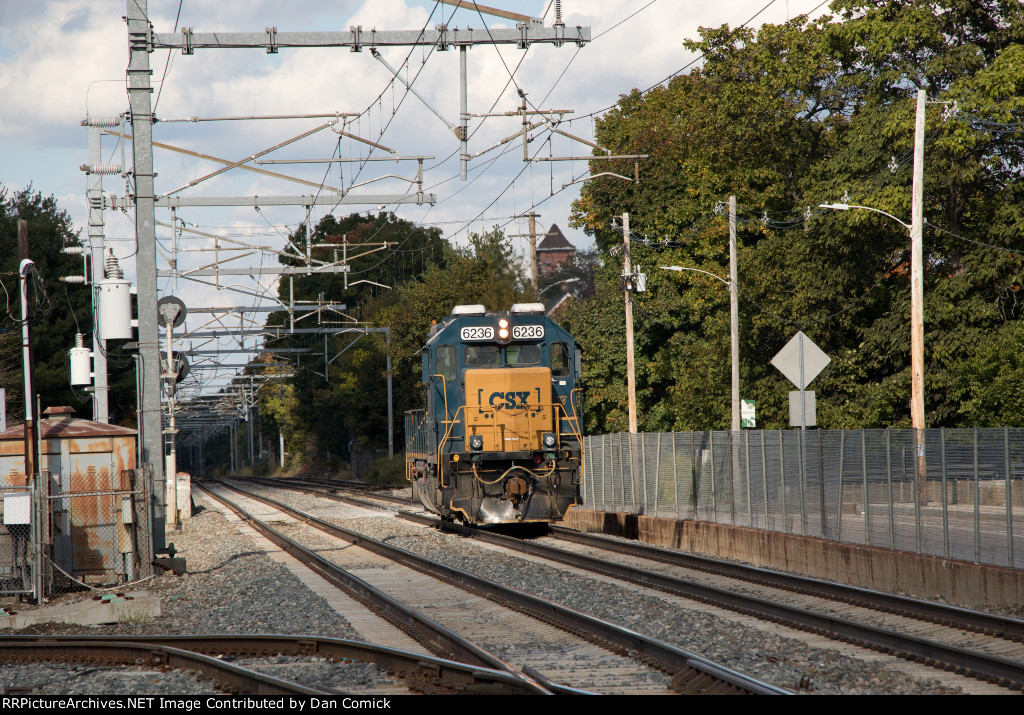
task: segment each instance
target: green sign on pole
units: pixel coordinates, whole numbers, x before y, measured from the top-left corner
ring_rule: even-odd
[[[741,400],[741,428],[755,428],[756,426],[755,400]]]

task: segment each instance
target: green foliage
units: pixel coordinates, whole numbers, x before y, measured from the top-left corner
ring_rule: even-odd
[[[407,485],[405,474],[405,462],[404,455],[400,454],[392,458],[385,457],[376,460],[371,467],[364,480],[367,484],[376,485],[390,485],[403,486]]]
[[[642,429],[727,429],[730,421],[728,292],[721,282],[694,272],[666,273],[658,265],[678,265],[728,277],[727,219],[717,207],[731,194],[738,196],[742,397],[757,400],[759,427],[787,427],[789,382],[770,365],[770,358],[801,328],[834,359],[812,386],[817,392],[819,424],[825,427],[909,426],[909,239],[906,229],[886,217],[868,211],[826,212],[816,206],[841,200],[886,211],[909,222],[916,88],[925,88],[933,104],[928,108],[925,189],[925,287],[926,409],[929,427],[1022,423],[1019,390],[1010,389],[1021,347],[1022,156],[1024,107],[1024,6],[1014,2],[840,0],[831,7],[838,17],[763,27],[760,31],[707,28],[687,47],[704,53],[703,67],[649,92],[626,95],[597,125],[598,142],[618,153],[646,154],[639,185],[604,177],[587,183],[574,210],[573,223],[593,234],[610,274],[590,301],[566,310],[571,327],[584,345],[590,430],[622,430],[625,384],[621,339],[622,292],[614,276],[621,272],[621,235],[613,220],[628,211],[634,236],[631,260],[649,275],[648,292],[634,297],[639,415]],[[954,119],[941,114],[954,100],[960,112]]]

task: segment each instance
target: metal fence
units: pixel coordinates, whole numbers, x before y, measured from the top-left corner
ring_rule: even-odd
[[[151,505],[141,470],[90,469],[82,473],[63,475],[44,471],[28,486],[19,485],[16,480],[0,478],[3,500],[3,524],[0,530],[0,594],[38,601],[43,597],[94,586],[114,586],[133,581],[151,572],[152,548],[149,514]]]
[[[1002,566],[1024,568],[1024,428],[923,430],[920,445],[916,430],[801,430],[616,434],[585,437],[583,503],[588,508],[751,527]]]

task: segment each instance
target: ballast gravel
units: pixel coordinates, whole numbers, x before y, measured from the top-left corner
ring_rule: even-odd
[[[301,510],[374,538],[580,610],[664,641],[745,674],[799,694],[953,694],[961,692],[936,680],[916,680],[883,665],[859,660],[698,611],[675,608],[668,601],[626,585],[613,584],[511,556],[495,559],[495,552],[470,541],[384,516],[342,520],[330,518],[336,507],[316,497],[275,491],[273,496]],[[43,624],[16,632],[20,634],[187,634],[254,633],[298,634],[345,638],[359,637],[344,619],[282,566],[261,553],[253,541],[213,508],[201,508],[171,540],[188,563],[188,573],[179,577],[167,572],[135,586],[161,597],[163,614],[153,620],[95,627]],[[215,694],[211,684],[174,671],[166,673],[132,667],[65,664],[0,664],[0,687],[4,692],[54,695],[131,694]],[[372,690],[388,680],[375,666],[355,664],[342,665],[280,656],[274,659],[244,660],[238,663],[289,680],[336,687],[347,691]],[[206,498],[196,495],[195,502],[203,507]],[[263,489],[246,485],[247,490],[259,493]]]
[[[816,694],[960,694],[961,690],[938,681],[909,678],[906,673],[876,663],[861,661],[827,649],[815,648],[798,640],[763,631],[698,611],[675,608],[669,601],[631,587],[585,577],[556,566],[543,565],[506,554],[496,560],[494,551],[469,540],[388,517],[341,520],[330,518],[336,507],[316,497],[246,485],[245,490],[261,493],[343,527],[446,564],[562,604],[666,642],[731,669],[795,693]]]
[[[168,539],[186,559],[188,571],[180,577],[168,572],[130,586],[161,598],[161,616],[151,619],[136,618],[131,622],[91,627],[57,624],[40,624],[16,631],[0,629],[0,635],[58,634],[62,635],[233,634],[296,634],[353,639],[359,637],[346,620],[281,565],[273,561],[215,509],[201,508],[195,516],[184,521],[183,528]],[[5,693],[48,695],[141,694],[218,694],[211,682],[198,680],[178,671],[162,672],[129,666],[101,666],[66,663],[0,664],[0,688]],[[243,659],[232,662],[247,668],[297,682],[324,685],[350,691],[374,687],[388,680],[376,666],[365,664],[332,664],[320,659],[279,656],[271,659]],[[92,598],[92,592],[55,597],[48,606]],[[28,603],[13,606],[22,613],[33,609]],[[204,499],[196,495],[195,502],[202,507]]]

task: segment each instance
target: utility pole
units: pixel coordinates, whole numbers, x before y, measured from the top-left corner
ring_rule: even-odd
[[[28,222],[24,220],[18,220],[18,249],[20,261],[20,286],[22,334],[23,380],[25,415],[24,447],[25,451],[25,485],[34,484],[34,476],[38,470],[38,455],[36,435],[37,416],[34,411],[34,371],[31,347],[31,331],[28,306],[29,296],[28,282],[30,274],[35,272],[34,262],[29,258],[29,245]]]
[[[629,430],[631,434],[637,434],[636,395],[632,301],[632,293],[626,280],[624,280],[626,328],[627,373],[628,395]],[[623,213],[624,259],[623,275],[624,279],[632,274],[630,251],[629,213]]]
[[[533,210],[528,214],[530,222],[530,233],[529,237],[530,241],[531,275],[532,284],[534,291],[538,291],[539,272],[536,235],[536,219],[538,215]]]
[[[528,234],[509,234],[508,238],[525,237],[529,238],[530,252],[530,272],[531,284],[535,292],[538,290],[539,274],[537,247],[536,219],[541,215],[531,210],[529,214],[523,214],[530,219],[530,229]]]
[[[912,365],[911,410],[912,424],[915,430],[918,489],[920,503],[927,503],[924,429],[925,425],[924,396],[924,358],[923,349],[924,339],[923,316],[923,224],[924,140],[925,128],[926,90],[918,89],[917,96],[914,159],[912,191],[911,248],[911,361]]]
[[[101,129],[116,127],[118,123],[115,118],[88,119],[84,123],[88,128],[89,152],[88,198],[89,204],[89,248],[91,259],[91,283],[90,290],[94,315],[99,315],[97,310],[100,283],[105,277],[103,194],[102,179],[103,174],[113,173],[115,167],[102,166]],[[97,325],[93,331],[93,422],[109,423],[109,400],[108,369],[106,357],[106,343]]]
[[[149,54],[152,50],[152,29],[148,20],[148,0],[126,0],[130,58],[127,79],[132,129],[134,197],[137,255],[136,261],[138,286],[139,353],[143,368],[141,401],[142,461],[141,467],[151,469],[152,482],[147,485],[153,497],[151,529],[155,554],[166,553],[166,489],[160,397],[161,381],[157,304],[158,289],[156,271],[155,205],[156,201],[153,159],[151,76]]]
[[[737,254],[736,213],[736,195],[731,195],[729,199],[729,239],[730,261],[730,317],[731,351],[731,431],[737,431],[741,429],[740,411],[740,391],[738,311],[738,277]]]

